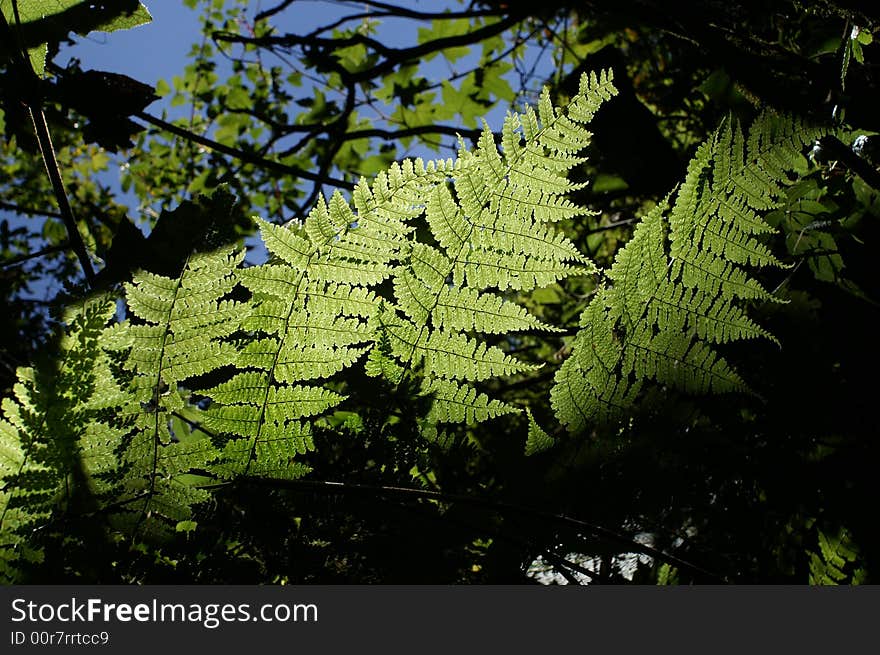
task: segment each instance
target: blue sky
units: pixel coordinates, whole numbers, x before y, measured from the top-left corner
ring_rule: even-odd
[[[110,33],[93,33],[84,37],[76,37],[76,45],[64,47],[56,60],[63,67],[73,56],[79,59],[83,68],[122,73],[153,86],[161,79],[169,80],[183,72],[192,45],[201,41],[199,11],[187,8],[181,0],[142,0],[153,16],[152,23],[133,29]],[[271,20],[279,30],[303,33],[348,14],[364,10],[360,3],[328,0],[298,0]],[[414,44],[418,28],[428,24],[405,19],[384,20],[377,36],[392,45]],[[463,6],[455,0],[393,0],[397,5],[434,12],[448,8],[461,10]],[[439,79],[449,78],[454,69],[440,56],[425,65],[425,71]],[[264,0],[249,3],[246,13],[250,19],[263,8],[275,6],[277,0]],[[498,107],[486,117],[494,127],[498,127],[507,107]],[[169,106],[158,100],[147,109],[156,115]],[[475,61],[472,56],[459,61],[459,67]],[[415,156],[433,156],[430,152],[415,152]],[[546,62],[542,69],[549,74]]]
[[[142,0],[154,18],[151,23],[137,28],[109,33],[95,33],[82,37],[75,37],[75,46],[63,46],[55,62],[64,67],[73,57],[79,59],[82,68],[122,73],[154,87],[160,79],[171,81],[174,76],[181,75],[189,60],[188,56],[194,44],[201,42],[200,23],[201,6],[195,10],[186,7],[182,0]],[[272,22],[280,31],[304,33],[349,14],[364,11],[365,7],[361,3],[327,0],[297,0],[283,12],[273,17]],[[428,27],[426,23],[400,19],[396,21],[384,20],[376,36],[392,45],[413,45],[416,41],[418,27]],[[425,64],[424,72],[439,79],[449,79],[455,66],[471,67],[475,62],[478,48],[473,55],[451,65],[440,56]],[[395,0],[396,4],[433,12],[464,7],[455,0]],[[157,116],[167,111],[170,116],[179,116],[188,109],[180,107],[170,110],[170,97],[150,104],[147,111]],[[110,169],[100,175],[102,182],[119,190],[119,170],[112,163]],[[248,3],[245,15],[250,19],[261,10],[275,5],[277,0]],[[417,146],[404,155],[429,158],[449,156],[452,152],[438,153]],[[133,193],[125,194],[118,191],[117,199],[132,208],[130,215],[137,220],[137,199]],[[499,128],[507,107],[498,106],[486,118],[495,129]],[[220,79],[232,71],[223,69],[223,58],[218,58]],[[454,139],[447,139],[452,146]],[[123,163],[124,156],[117,160]]]
[[[154,87],[161,78],[169,82],[183,72],[194,44],[201,42],[201,7],[194,10],[185,6],[183,0],[143,0],[154,20],[149,24],[108,34],[98,32],[83,36],[75,36],[75,45],[64,45],[54,62],[64,67],[73,58],[79,59],[82,68],[122,73]],[[305,33],[345,15],[364,11],[366,7],[360,2],[338,0],[296,0],[285,11],[272,18],[272,23],[282,32]],[[376,36],[391,45],[411,45],[416,42],[417,30],[428,23],[399,19],[395,21],[384,20]],[[109,170],[99,174],[101,181],[117,191],[117,201],[129,205],[129,215],[147,231],[147,223],[140,220],[137,197],[132,193],[122,194],[119,183],[119,168],[111,161]],[[438,79],[448,79],[456,68],[473,66],[478,48],[473,55],[451,64],[439,56],[424,64],[425,73]],[[393,0],[394,4],[432,12],[441,11],[445,8],[460,9],[464,6],[456,0]],[[150,104],[146,110],[155,115],[166,113],[173,117],[187,111],[185,107],[170,108],[170,97]],[[415,146],[403,155],[429,158],[450,156],[451,152],[433,152],[422,146]],[[262,0],[248,3],[245,13],[251,19],[262,9],[274,6],[279,0]],[[494,129],[499,128],[507,107],[498,105],[486,118]],[[257,263],[265,254],[258,239],[251,239],[249,260]],[[39,282],[31,288],[35,296],[49,297],[55,291]],[[37,220],[19,216],[8,216],[11,223]],[[232,70],[223,71],[221,58],[218,73],[222,78]],[[115,159],[116,165],[125,161],[124,153]],[[545,61],[541,69],[547,75],[550,69]],[[536,48],[531,50],[531,59],[538,55]],[[514,89],[518,85],[511,79]],[[449,137],[450,146],[455,140]]]
[[[186,7],[183,0],[142,0],[154,18],[150,24],[108,34],[99,32],[82,37],[75,37],[76,45],[63,47],[55,61],[64,67],[73,57],[79,59],[82,68],[121,73],[153,86],[161,79],[171,82],[172,78],[182,74],[193,45],[201,42],[200,23],[201,6],[195,10]],[[366,7],[362,3],[328,0],[297,0],[271,19],[277,30],[304,33],[344,16],[364,11]],[[416,42],[418,28],[428,27],[428,23],[404,19],[383,19],[376,36],[391,45],[412,45]],[[450,78],[458,70],[466,70],[476,64],[479,48],[474,48],[471,54],[452,65],[441,56],[423,64],[424,73],[439,80]],[[425,11],[437,12],[446,8],[461,10],[464,6],[456,0],[395,0],[395,4]],[[400,156],[432,158],[454,155],[455,138],[449,137],[444,140],[451,148],[445,152],[434,152],[414,141],[414,147]],[[170,108],[170,96],[151,104],[146,110],[156,116],[165,112],[173,118],[189,112],[186,107]],[[248,3],[244,16],[251,20],[261,9],[274,6],[278,0],[264,0]],[[507,106],[497,106],[485,117],[495,129],[500,128]],[[112,166],[110,171],[101,175],[103,182],[116,186],[119,172]],[[218,73],[221,79],[231,74],[231,65],[224,70],[224,58],[218,57]],[[137,199],[133,195],[119,198],[131,206],[137,206]],[[308,89],[299,89],[296,94],[308,93]]]
[[[194,44],[201,43],[201,5],[195,10],[188,8],[182,0],[143,0],[154,20],[149,24],[108,34],[97,32],[84,36],[73,36],[74,45],[63,45],[54,62],[64,67],[73,58],[77,58],[83,68],[121,73],[154,87],[161,78],[169,82],[176,76],[182,75]],[[271,19],[279,32],[305,33],[344,16],[365,11],[367,6],[354,0],[295,0],[289,7]],[[115,191],[117,201],[129,205],[129,216],[147,232],[148,223],[141,214],[138,198],[132,193],[121,193],[118,164],[125,162],[125,152],[111,159],[109,170],[98,173],[99,179]],[[375,36],[394,47],[416,44],[418,29],[429,24],[408,19],[384,20]],[[437,56],[423,66],[424,73],[439,80],[449,79],[456,70],[471,68],[480,49],[475,47],[473,54],[452,64]],[[457,0],[391,0],[394,4],[424,11],[437,12],[447,8],[460,10],[465,6]],[[155,115],[179,116],[188,109],[184,107],[170,108],[170,96],[152,103],[146,110]],[[434,152],[414,141],[410,150],[400,156],[433,158],[451,156],[453,151]],[[58,290],[47,280],[36,281],[25,295],[48,299]],[[263,9],[275,6],[279,0],[249,1],[244,12],[250,20]],[[41,218],[4,213],[0,218],[8,220],[11,227],[26,221],[38,234],[41,228],[33,224]],[[249,260],[257,263],[265,254],[259,239],[249,239]],[[486,117],[492,127],[498,130],[508,106],[497,106]],[[218,61],[221,80],[231,72],[231,65],[224,72],[222,56]],[[546,60],[539,69],[546,75],[549,71]],[[527,58],[533,60],[539,49],[534,47]],[[450,136],[447,141],[451,147],[455,140]],[[38,242],[31,245],[35,248],[42,247]],[[298,94],[309,91],[303,87]]]
[[[57,61],[63,66],[72,57],[80,58],[84,69],[106,70],[125,74],[145,83],[154,85],[160,79],[169,79],[182,72],[192,45],[200,40],[200,11],[187,8],[181,0],[141,0],[153,16],[153,21],[149,24],[112,33],[93,33],[84,37],[76,37],[76,46],[63,48]],[[297,30],[309,29],[339,14],[340,6],[320,0],[299,0],[283,14],[294,19]],[[274,2],[252,2],[247,11],[249,16],[256,14],[262,7],[271,7]],[[427,6],[425,2],[410,1],[399,4]],[[433,6],[443,6],[444,2],[432,2]],[[344,10],[349,13],[352,8],[349,4]]]
[[[191,46],[199,37],[198,13],[187,8],[177,0],[149,0],[145,3],[153,17],[152,23],[129,30],[124,30],[108,34],[96,32],[84,37],[76,37],[77,45],[63,48],[57,60],[63,66],[73,57],[79,58],[84,69],[106,70],[125,74],[145,83],[154,85],[160,78],[169,78],[181,71],[186,62],[186,56]]]
[[[74,36],[75,46],[63,46],[55,62],[64,67],[73,58],[79,59],[82,68],[108,71],[124,74],[154,87],[161,78],[170,82],[174,76],[182,75],[193,45],[202,41],[200,29],[201,6],[194,10],[185,6],[182,0],[142,0],[154,19],[151,23],[133,29],[107,33],[97,32],[84,36]],[[356,4],[330,0],[297,0],[288,8],[271,19],[279,30],[303,33],[363,9]],[[414,44],[418,27],[426,24],[407,20],[380,26],[379,36],[393,43],[396,39],[402,44]],[[138,200],[134,193],[123,193],[119,188],[119,170],[112,163],[108,171],[99,174],[102,181],[117,190],[117,200],[129,205],[132,217],[136,219]],[[398,0],[396,4],[433,11],[456,6],[456,0]],[[165,112],[173,117],[188,113],[187,107],[171,108],[170,97],[151,103],[147,111],[157,116]],[[263,8],[274,6],[274,0],[250,3],[244,12],[249,20]],[[259,260],[264,255],[260,239],[251,239],[248,244],[259,251],[248,256]],[[437,154],[423,148],[406,153],[411,156],[433,157]],[[232,72],[230,65],[224,71],[222,58],[218,58],[220,79]],[[449,71],[443,68],[432,72],[443,78]],[[439,59],[428,64],[432,68],[442,64]],[[120,163],[125,161],[124,155],[115,159]],[[149,225],[144,221],[142,228],[147,231]]]
[[[63,47],[56,61],[63,66],[73,57],[80,59],[83,68],[117,72],[154,86],[159,79],[169,80],[182,72],[192,45],[200,41],[199,10],[188,9],[181,0],[142,0],[154,19],[150,24],[108,34],[96,32],[84,37],[75,36],[76,45]],[[301,33],[330,22],[337,18],[360,10],[357,2],[335,2],[331,0],[299,0],[273,18],[271,22],[279,28]],[[380,26],[379,36],[392,44],[398,38],[401,44],[414,42],[417,28],[426,25],[408,19]],[[456,0],[394,0],[397,5],[435,12],[448,8],[463,8]],[[250,19],[263,8],[273,6],[275,1],[251,2],[245,12]],[[157,103],[149,109],[156,112]],[[437,70],[441,74],[447,74],[445,70]]]

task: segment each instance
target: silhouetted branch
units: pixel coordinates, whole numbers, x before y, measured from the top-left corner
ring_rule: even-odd
[[[70,244],[66,242],[64,243],[48,247],[35,252],[24,255],[21,255],[0,263],[0,268],[4,269],[9,268],[29,260],[47,255],[66,249]]]
[[[59,167],[56,159],[44,113],[41,107],[42,99],[38,91],[38,81],[29,61],[25,57],[23,49],[18,47],[11,62],[24,86],[21,101],[28,106],[38,144],[59,208],[60,216],[65,224],[70,245],[79,261],[89,286],[93,286],[95,274],[91,261],[77,226],[77,222],[67,196]],[[0,11],[0,33],[7,43],[19,43],[16,35],[8,23],[4,15]],[[17,4],[13,4],[16,20],[19,21]]]
[[[820,141],[820,146],[827,151],[828,158],[838,160],[853,172],[859,176],[867,184],[876,190],[880,191],[880,173],[864,159],[859,156],[844,144],[836,137],[832,135],[824,136]]]
[[[302,479],[290,480],[244,477],[239,479],[233,484],[277,487],[334,494],[343,493],[363,494],[367,493],[425,499],[448,503],[458,503],[491,509],[501,512],[511,512],[550,522],[572,527],[621,546],[625,551],[647,555],[692,573],[702,578],[716,582],[728,582],[723,577],[685,560],[633,540],[627,536],[601,526],[560,514],[526,506],[467,495],[433,491],[422,489],[403,487]]]
[[[24,207],[16,204],[3,201],[0,201],[0,209],[11,211],[22,214],[47,217],[52,218],[63,218],[60,213],[49,210],[45,210],[28,207]]]
[[[521,21],[519,17],[509,16],[494,23],[463,34],[435,39],[407,48],[393,48],[362,34],[356,34],[343,39],[329,39],[292,34],[277,36],[270,35],[255,37],[217,31],[212,34],[213,40],[270,48],[275,46],[287,48],[306,45],[314,47],[319,46],[335,50],[346,45],[368,45],[385,58],[374,66],[352,73],[341,67],[334,67],[348,85],[372,79],[391,71],[400,64],[410,61],[419,60],[428,55],[450,48],[474,44],[501,33]]]
[[[255,21],[266,19],[282,11],[291,5],[296,0],[283,0],[280,3],[268,9],[259,12],[255,17]]]
[[[301,168],[261,157],[255,154],[222,144],[206,137],[197,134],[142,111],[133,115],[144,121],[180,137],[261,168],[295,176],[300,178],[349,190],[355,188],[352,183],[325,175],[319,175],[305,170]]]

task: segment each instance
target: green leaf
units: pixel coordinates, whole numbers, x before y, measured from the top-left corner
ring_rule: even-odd
[[[506,62],[497,62],[493,65],[479,68],[476,72],[476,83],[479,90],[478,97],[482,100],[492,101],[494,95],[494,100],[499,100],[507,102],[511,102],[515,99],[516,95],[510,84],[503,76],[513,69],[513,65]]]
[[[27,49],[33,69],[38,76],[44,75],[48,43],[61,41],[71,32],[84,35],[94,31],[112,32],[136,27],[150,22],[152,18],[145,6],[135,0],[126,0],[100,5],[83,0],[17,0],[17,13],[12,0],[0,0],[0,10],[17,35],[22,45]]]
[[[475,100],[478,90],[472,73],[463,80],[458,89],[446,81],[442,81],[442,95],[443,103],[437,112],[438,118],[445,119],[460,115],[465,125],[472,128],[477,127],[477,118],[483,114],[486,108],[485,104]]]
[[[418,43],[422,44],[427,42],[466,34],[474,28],[469,20],[465,18],[457,19],[439,19],[432,21],[431,28],[420,28],[418,32]],[[470,53],[469,46],[447,47],[440,52],[451,64]],[[431,58],[437,54],[433,53],[425,59],[427,60]]]
[[[161,97],[168,96],[171,92],[171,88],[167,81],[163,79],[157,80],[156,89],[156,94]]]
[[[861,584],[865,577],[865,570],[858,566],[861,562],[861,556],[858,546],[854,543],[848,530],[841,527],[834,533],[827,533],[818,529],[818,551],[810,552],[809,585],[834,585],[847,584],[856,585]]]

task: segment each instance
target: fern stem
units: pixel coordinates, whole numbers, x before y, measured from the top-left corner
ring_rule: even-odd
[[[420,327],[411,347],[410,352],[404,365],[404,371],[397,384],[395,393],[399,393],[402,386],[407,379],[412,367],[414,357],[419,343],[423,335],[428,328],[427,322],[433,315],[439,304],[442,293],[442,287],[433,296],[432,305],[427,308],[426,319]],[[461,243],[455,256],[450,258],[450,263],[444,279],[453,274],[461,259],[462,255],[468,248],[471,239],[480,219],[490,206],[488,199],[481,208],[479,214],[468,221],[469,227],[467,234],[460,238]],[[505,175],[509,175],[513,169],[514,165],[524,151],[520,153],[512,153],[511,158],[507,163],[507,167],[503,174],[495,180],[497,184]],[[537,143],[538,138],[554,123],[543,125],[534,138]]]
[[[153,389],[154,418],[153,439],[153,451],[149,484],[149,488],[145,495],[145,500],[133,533],[135,535],[148,515],[147,510],[155,493],[159,464],[159,448],[161,444],[159,423],[160,419],[160,410],[159,397],[162,384],[163,363],[165,358],[165,352],[171,325],[172,316],[177,298],[182,284],[183,272],[177,279],[169,309],[161,344],[158,360],[155,385]],[[183,266],[184,272],[190,259],[188,254]]]

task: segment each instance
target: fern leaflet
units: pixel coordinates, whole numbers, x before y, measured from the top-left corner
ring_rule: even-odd
[[[810,553],[809,570],[809,585],[835,585],[846,584],[857,585],[865,583],[867,577],[865,569],[857,566],[859,559],[859,550],[853,542],[848,531],[842,527],[836,534],[830,535],[819,529],[818,534],[819,551]]]

